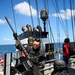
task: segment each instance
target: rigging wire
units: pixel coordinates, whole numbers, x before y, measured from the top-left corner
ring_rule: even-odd
[[[66,28],[65,26],[66,30],[66,34],[67,38],[69,38],[69,34],[68,27],[68,23],[66,19],[65,20],[65,24]],[[66,9],[65,0],[63,0],[63,6],[65,11],[66,11]],[[65,17],[67,17],[67,14],[65,13]]]
[[[71,11],[71,17],[72,29],[73,37],[73,41],[75,41],[74,38],[74,29],[73,20],[72,16],[73,12]],[[70,9],[72,10],[72,2],[73,1],[69,0],[70,2]]]
[[[58,18],[56,19],[56,23],[57,27],[56,25],[57,30],[56,28],[57,32],[57,38],[59,49],[60,47],[60,27],[58,19],[60,18]]]
[[[13,1],[11,0],[11,4],[12,8],[13,16],[15,26],[16,34],[17,32],[17,27],[16,23],[15,14],[13,8]]]
[[[74,1],[72,2],[73,6],[73,10],[74,10]],[[75,24],[75,16],[74,17],[74,26]],[[73,12],[74,16],[75,14],[74,12]]]
[[[73,17],[73,28],[74,30],[75,18],[75,17]],[[74,9],[74,0],[72,1],[73,11]],[[74,34],[74,43],[75,41],[75,32]],[[73,12],[72,12],[73,14],[75,13]],[[75,47],[75,42],[74,45]],[[73,30],[73,32],[74,32],[74,31]]]
[[[38,1],[37,0],[35,1],[36,5],[37,15],[38,26],[40,26],[40,22],[39,15],[38,5]],[[39,31],[40,35],[39,33],[40,38],[42,38],[42,34],[41,31]]]
[[[51,34],[51,37],[53,38],[54,44],[55,42],[55,41],[52,30],[49,18],[48,21]],[[51,42],[52,44],[52,40],[51,38]]]
[[[65,29],[66,31],[64,24],[62,20],[57,13],[59,20],[59,21],[61,24],[63,30],[66,36]],[[52,1],[52,2],[56,12],[60,10],[57,8],[57,4],[55,7],[55,4],[53,0]],[[57,3],[57,2],[56,1],[56,3]],[[61,16],[61,15],[60,14],[60,16]]]
[[[51,44],[52,42],[52,37],[53,39],[54,44],[55,42],[55,41],[52,30],[50,20],[50,16],[48,20],[50,32],[51,34],[50,33]],[[46,0],[47,2],[46,1],[47,5],[48,11],[49,14],[49,9],[50,11],[49,6],[48,2],[49,4],[48,0]]]
[[[73,0],[72,5],[73,3],[73,9],[74,11],[74,0]],[[74,17],[74,27],[75,25],[75,16]],[[74,43],[75,41],[75,35],[74,37]],[[74,12],[73,12],[74,16],[75,14]],[[74,45],[75,47],[75,42]]]
[[[52,0],[53,5],[56,11],[56,13],[58,13],[59,12],[59,9],[58,9],[58,4],[56,4],[56,7],[54,1]],[[57,26],[56,30],[57,30],[57,37],[61,35],[59,35],[59,32],[61,32],[59,31],[59,24],[56,24]],[[56,23],[58,23],[58,20],[57,19],[59,19],[59,21],[61,22],[60,19],[58,16],[56,20]],[[57,14],[59,16],[59,15]],[[57,3],[57,2],[56,2]],[[57,7],[57,8],[56,8]],[[59,31],[59,32],[58,32]]]
[[[49,24],[50,34],[51,44],[52,42],[52,37],[53,39],[55,49],[56,47],[55,41],[54,37],[51,26],[50,18],[49,16],[48,22]],[[50,12],[49,4],[48,3],[49,3],[48,0],[47,0],[47,6],[48,4],[47,8],[48,6],[48,12]]]
[[[39,25],[40,25],[39,15],[38,8],[38,1],[36,0],[36,5],[37,13],[37,17]],[[32,12],[30,5],[30,0],[28,0],[30,10],[32,23],[33,29],[34,27],[33,19]],[[33,33],[33,37],[36,37],[35,32],[34,30]],[[41,33],[40,31],[40,35],[41,37]]]
[[[34,28],[34,24],[33,19],[32,12],[30,4],[30,0],[28,0],[29,6],[31,16],[32,26],[32,30]],[[33,32],[32,35],[34,37],[36,37],[35,32]]]
[[[56,18],[56,22],[57,28],[57,34],[58,40],[57,38],[59,49],[60,47],[60,27],[59,22],[59,18],[60,17]],[[56,12],[56,13],[59,12],[58,2],[57,0],[56,5],[58,9]]]
[[[75,16],[74,17],[74,26],[75,24]],[[74,6],[74,1],[73,4],[73,9],[75,9]],[[75,13],[73,13],[74,15],[75,15]]]
[[[36,4],[37,14],[38,25],[40,25],[39,13],[38,10],[38,1],[36,0]]]
[[[50,22],[49,19],[47,20],[47,24],[49,24],[49,29],[50,29],[50,36],[48,35],[49,44],[50,42],[52,43],[51,26],[50,26]],[[48,5],[48,0],[44,0],[44,8],[47,9],[47,7],[48,7],[48,13],[49,13],[49,6],[46,6],[46,3],[47,3],[47,5]],[[47,2],[46,1],[47,1]],[[49,39],[50,38],[50,39]]]
[[[46,7],[46,0],[42,0],[44,7],[45,9]]]
[[[33,16],[32,17],[32,12],[30,4],[30,0],[28,0],[30,12],[31,15],[32,27],[34,27]]]

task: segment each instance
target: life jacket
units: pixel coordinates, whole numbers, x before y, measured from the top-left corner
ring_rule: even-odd
[[[70,54],[70,48],[69,44],[63,44],[63,56],[69,56]]]

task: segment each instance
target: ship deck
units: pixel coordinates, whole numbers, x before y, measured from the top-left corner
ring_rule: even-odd
[[[40,70],[45,72],[43,72],[44,74],[42,75],[51,75],[51,74],[53,71],[53,65],[52,61],[54,60],[47,62],[47,64],[45,64],[45,68]],[[70,61],[70,65],[69,63],[68,70],[67,71],[69,75],[75,75],[75,58],[71,58]],[[2,65],[0,63],[0,75],[5,75],[3,73],[3,69],[4,69]],[[23,75],[21,73],[19,74],[14,74],[17,75]],[[50,62],[50,63],[49,64],[49,62]]]
[[[70,75],[75,75],[75,66],[71,66],[73,67],[68,67],[67,73]],[[52,71],[53,73],[53,68],[48,70],[47,70],[45,74],[43,75],[51,75]]]

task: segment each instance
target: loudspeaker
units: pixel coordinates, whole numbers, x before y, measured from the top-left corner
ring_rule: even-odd
[[[45,52],[54,52],[54,44],[50,43],[46,43],[48,44],[45,44]],[[54,58],[54,54],[49,55],[51,54],[47,55],[46,54],[46,59],[49,60]]]

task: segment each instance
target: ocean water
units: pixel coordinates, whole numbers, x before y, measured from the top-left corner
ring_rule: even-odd
[[[0,45],[0,55],[2,55],[3,59],[5,54],[5,53],[12,52],[14,54],[16,52],[16,48],[15,45]]]
[[[14,44],[12,45],[0,45],[0,53],[4,59],[4,57],[5,53],[12,52],[13,54],[16,53],[16,48]],[[62,50],[62,45],[63,43],[58,44],[60,43],[56,43],[54,46],[54,50]],[[58,58],[59,56],[59,54],[55,54],[54,57],[54,58]],[[62,54],[60,54],[60,58],[62,59]]]

